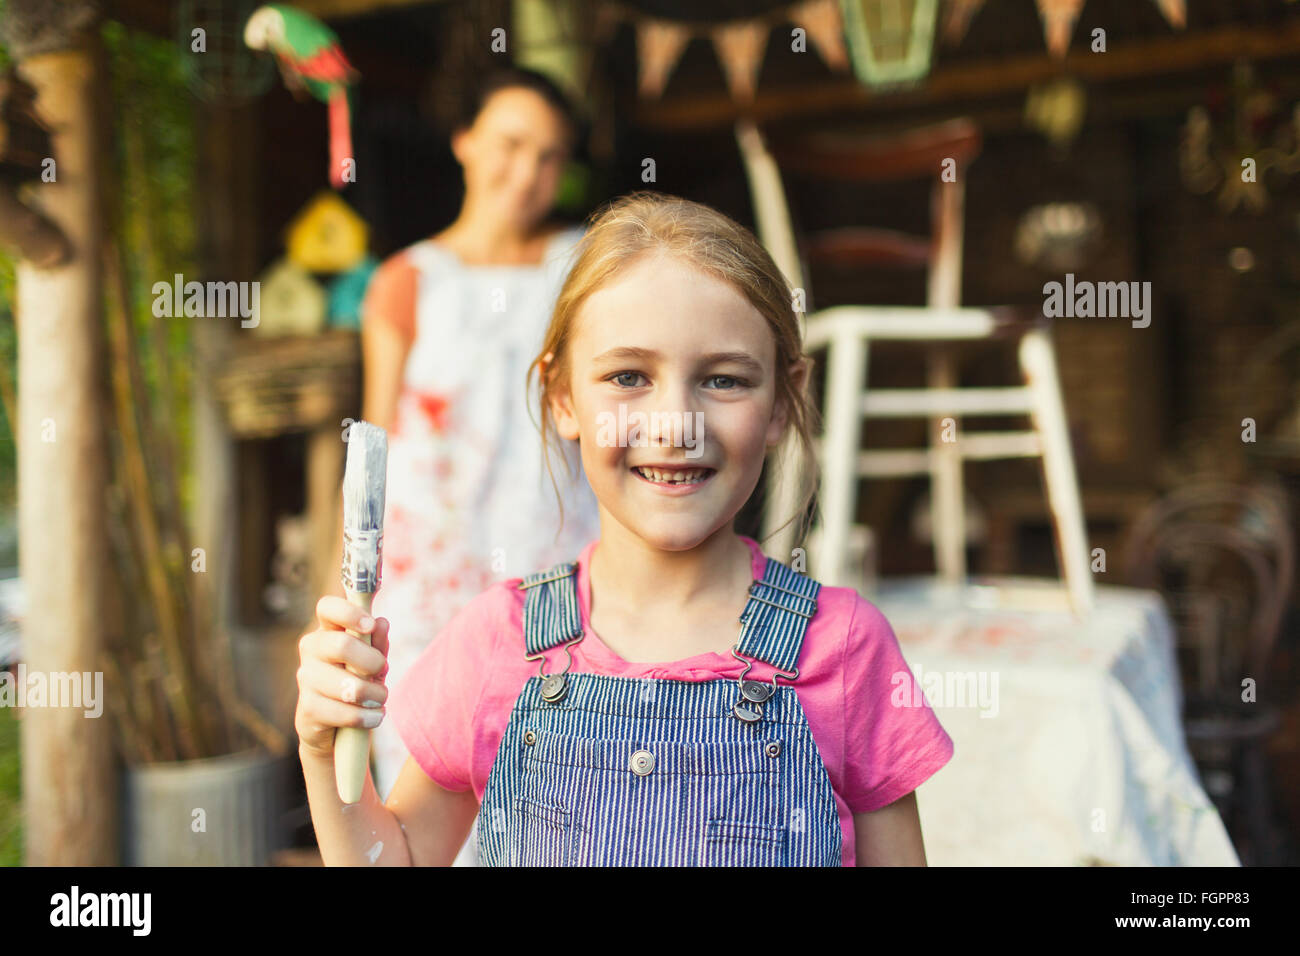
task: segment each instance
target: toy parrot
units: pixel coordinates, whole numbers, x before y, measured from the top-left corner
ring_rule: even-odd
[[[287,87],[296,93],[304,89],[317,99],[327,104],[329,110],[330,182],[335,189],[342,188],[344,161],[353,157],[351,140],[349,88],[360,76],[345,57],[335,33],[317,19],[291,6],[283,4],[269,4],[257,8],[250,17],[244,30],[244,41],[249,48],[274,54]]]

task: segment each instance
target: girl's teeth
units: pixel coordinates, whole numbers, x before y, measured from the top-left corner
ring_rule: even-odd
[[[689,483],[703,477],[706,472],[703,468],[677,472],[662,471],[657,469],[641,467],[637,469],[642,475],[653,481],[663,483]]]

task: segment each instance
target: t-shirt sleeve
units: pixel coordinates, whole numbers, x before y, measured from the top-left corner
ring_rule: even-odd
[[[854,814],[876,811],[913,791],[951,759],[955,747],[925,697],[903,655],[891,625],[874,605],[859,596],[844,651],[845,803]]]
[[[416,298],[418,282],[418,272],[405,253],[398,253],[384,261],[375,271],[368,283],[361,310],[363,324],[375,321],[386,323],[396,330],[408,343],[414,341],[416,324]]]
[[[475,718],[491,669],[493,650],[500,633],[502,585],[495,585],[465,605],[433,639],[390,692],[387,715],[413,759],[436,784],[450,791],[464,791],[471,788]]]

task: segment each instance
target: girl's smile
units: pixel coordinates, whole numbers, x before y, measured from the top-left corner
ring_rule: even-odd
[[[630,471],[651,487],[655,493],[671,495],[686,495],[696,492],[716,474],[716,469],[690,465],[656,464],[650,465],[633,466]]]

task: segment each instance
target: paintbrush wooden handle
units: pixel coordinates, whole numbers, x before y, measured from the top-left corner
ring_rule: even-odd
[[[368,769],[371,731],[365,728],[351,727],[339,727],[336,733],[334,748],[335,773],[338,794],[343,804],[355,804],[361,800]],[[347,600],[370,615],[374,592],[361,593],[346,591]],[[371,644],[369,635],[349,630],[348,633],[366,643]]]

